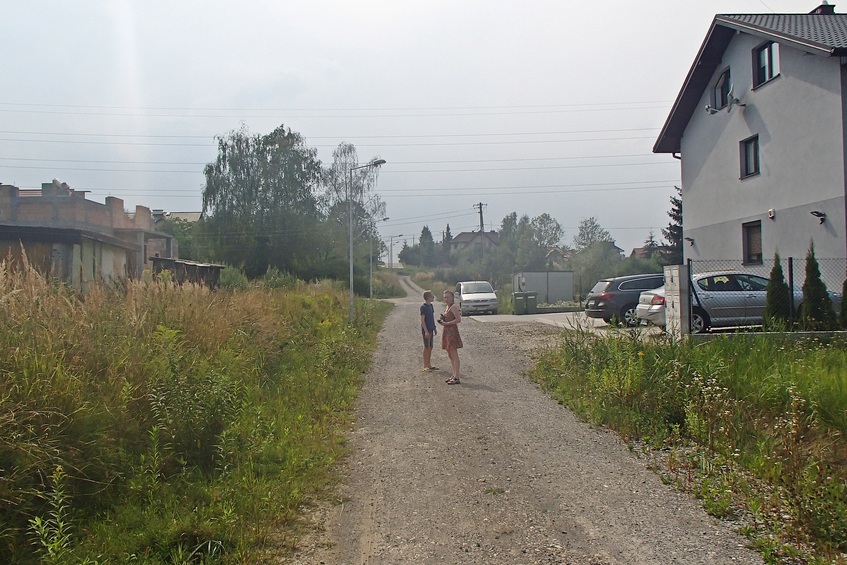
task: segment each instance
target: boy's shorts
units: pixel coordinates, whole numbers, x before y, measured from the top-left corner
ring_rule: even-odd
[[[430,332],[429,337],[426,336],[424,327],[421,331],[423,339],[423,344],[424,348],[433,349],[434,337],[435,333],[434,331]]]

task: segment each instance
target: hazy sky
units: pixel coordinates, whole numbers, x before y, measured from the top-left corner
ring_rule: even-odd
[[[778,0],[496,1],[241,1],[1,0],[0,182],[33,189],[57,177],[100,203],[109,195],[123,198],[129,210],[138,204],[174,212],[201,210],[204,165],[216,157],[215,137],[246,125],[251,133],[266,134],[282,124],[301,134],[326,165],[340,142],[355,144],[361,164],[376,156],[386,160],[376,186],[391,219],[381,225],[383,236],[405,234],[393,241],[395,254],[427,225],[437,241],[449,223],[452,234],[478,229],[480,202],[486,229],[496,229],[510,212],[533,217],[547,212],[565,228],[564,242],[571,243],[581,220],[594,215],[626,252],[644,243],[651,229],[659,240],[679,175],[679,163],[669,155],[653,155],[651,148],[716,13],[808,13],[818,3]]]

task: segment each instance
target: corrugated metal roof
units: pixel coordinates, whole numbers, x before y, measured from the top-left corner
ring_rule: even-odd
[[[775,36],[774,39],[782,38],[828,50],[847,49],[847,14],[724,14],[716,16],[719,22],[734,23],[741,27],[759,31],[765,34]]]

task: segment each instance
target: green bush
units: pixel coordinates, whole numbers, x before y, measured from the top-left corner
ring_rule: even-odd
[[[841,329],[847,329],[847,280],[846,278],[842,286],[841,296],[842,296],[838,318]]]
[[[220,277],[220,285],[222,289],[229,290],[246,290],[249,285],[249,280],[242,270],[238,268],[230,266],[226,266],[221,272]]]
[[[774,259],[774,265],[771,271],[767,288],[766,301],[763,319],[765,327],[779,327],[784,328],[792,318],[791,311],[791,292],[785,279],[780,260],[780,255],[776,253]]]
[[[825,285],[821,277],[819,266],[815,256],[814,247],[812,242],[806,256],[805,279],[802,289],[803,295],[801,322],[804,329],[815,331],[835,329],[835,314]]]
[[[288,273],[284,273],[273,267],[269,267],[264,276],[262,282],[265,288],[269,289],[286,288],[295,288],[299,282],[297,277]]]

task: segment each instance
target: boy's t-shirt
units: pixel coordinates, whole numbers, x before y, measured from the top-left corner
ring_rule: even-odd
[[[430,303],[423,303],[420,308],[420,314],[424,316],[424,319],[426,327],[430,332],[436,329],[436,326],[434,318],[434,306]]]

